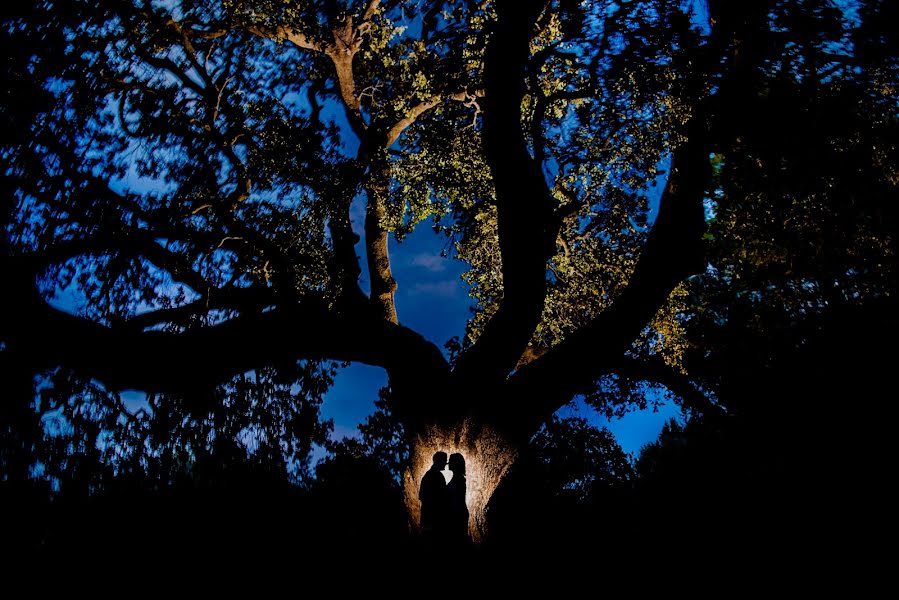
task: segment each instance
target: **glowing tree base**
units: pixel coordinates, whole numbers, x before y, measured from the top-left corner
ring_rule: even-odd
[[[426,471],[431,467],[434,453],[442,450],[448,454],[461,453],[466,460],[467,487],[466,502],[470,513],[469,530],[472,540],[476,543],[481,542],[487,530],[486,506],[494,491],[513,463],[517,453],[503,438],[488,427],[472,425],[468,420],[461,425],[453,428],[429,428],[413,440],[410,468],[406,472],[404,478],[404,492],[406,504],[414,528],[419,529],[421,505],[418,497],[421,480]]]

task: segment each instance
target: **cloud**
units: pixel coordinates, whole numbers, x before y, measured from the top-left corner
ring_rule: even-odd
[[[446,259],[435,255],[422,253],[415,255],[412,259],[411,264],[428,270],[432,272],[440,272],[446,270]]]
[[[435,296],[445,298],[449,298],[457,296],[460,288],[460,282],[454,279],[431,282],[419,282],[414,284],[409,288],[408,292],[410,296],[425,295]]]
[[[350,219],[353,230],[357,233],[361,233],[364,229],[364,225],[366,214],[366,204],[364,198],[360,195],[358,195],[351,204],[350,211]]]

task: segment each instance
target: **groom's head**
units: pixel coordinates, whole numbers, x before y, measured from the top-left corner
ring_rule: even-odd
[[[448,458],[446,453],[442,451],[437,451],[433,456],[433,465],[439,469],[439,470],[443,470],[447,463]]]

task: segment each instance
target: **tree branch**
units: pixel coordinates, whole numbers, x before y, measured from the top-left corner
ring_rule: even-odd
[[[369,129],[360,148],[358,160],[361,164],[369,164],[369,174],[365,181],[365,187],[368,198],[365,223],[365,242],[371,289],[371,299],[380,310],[382,318],[393,323],[398,323],[395,301],[395,295],[397,284],[392,274],[388,248],[389,232],[381,226],[386,216],[386,205],[389,194],[390,166],[385,152],[411,124],[424,113],[440,104],[444,97],[435,95],[411,108],[404,117],[390,125],[379,124]],[[465,92],[458,92],[445,98],[456,100],[466,100],[472,97]],[[380,131],[384,132],[384,138],[377,137]]]
[[[228,34],[230,30],[227,28],[198,29],[192,26],[185,29],[190,37],[194,37],[208,40],[220,38]]]
[[[435,95],[428,99],[410,108],[403,117],[387,128],[386,139],[386,148],[392,146],[403,132],[417,120],[424,113],[440,104],[446,99],[462,102],[468,102],[484,95],[483,90],[479,90],[471,94],[465,91],[458,92],[445,96]]]
[[[584,391],[601,375],[608,372],[621,363],[622,357],[645,326],[666,301],[674,287],[690,274],[700,272],[704,265],[702,239],[705,228],[703,198],[711,177],[708,139],[704,114],[700,113],[692,118],[687,130],[688,140],[675,151],[668,183],[661,200],[658,216],[632,276],[627,285],[610,307],[585,326],[548,351],[543,356],[524,366],[509,379],[506,397],[516,400],[505,409],[510,409],[516,404],[532,415],[541,414],[543,419],[570,400],[573,396]]]
[[[312,40],[304,34],[294,29],[281,25],[274,28],[268,28],[258,25],[247,27],[247,31],[257,36],[276,41],[281,41],[286,40],[301,49],[310,50],[317,52],[325,52],[320,44]]]
[[[610,372],[638,381],[646,381],[660,384],[682,399],[685,406],[704,415],[712,416],[725,414],[723,408],[716,404],[693,384],[687,376],[670,367],[657,357],[646,360],[640,360],[622,357],[616,365],[611,365]]]
[[[207,294],[211,286],[200,274],[195,271],[187,258],[169,250],[159,244],[150,232],[142,231],[129,231],[106,235],[96,235],[90,238],[71,240],[55,244],[36,255],[23,257],[22,260],[28,261],[35,273],[39,272],[53,264],[58,264],[77,256],[113,253],[144,257],[160,269],[169,273],[175,281],[185,284],[200,294]]]
[[[400,119],[387,130],[386,137],[386,147],[392,146],[406,128],[412,125],[420,115],[437,106],[442,102],[442,98],[436,95],[414,106],[407,111],[404,117]]]
[[[384,368],[397,384],[448,374],[449,368],[439,349],[413,331],[366,314],[341,314],[330,310],[323,299],[307,295],[300,303],[261,314],[233,319],[220,325],[198,328],[181,333],[152,331],[140,332],[129,326],[112,328],[56,309],[46,304],[35,289],[33,277],[22,261],[2,257],[3,271],[14,285],[7,310],[0,321],[0,338],[5,343],[4,353],[35,370],[64,366],[97,379],[112,389],[135,389],[174,393],[206,390],[236,374],[258,367],[299,359],[328,359],[359,362]],[[397,407],[403,414],[410,414],[418,408],[408,402]]]
[[[365,224],[365,242],[371,289],[371,298],[380,310],[382,318],[392,323],[398,323],[394,295],[398,285],[392,275],[388,249],[389,232],[382,227],[382,223],[386,216],[386,204],[389,192],[389,163],[382,149],[371,161],[371,171],[366,183],[366,190],[368,197]]]
[[[206,296],[181,306],[155,310],[139,314],[127,320],[124,325],[134,331],[141,331],[147,328],[165,323],[184,324],[192,317],[207,315],[211,310],[224,309],[234,309],[246,314],[252,313],[257,314],[264,308],[276,300],[270,289],[260,286],[245,288],[228,287],[223,289],[211,288]]]
[[[457,363],[456,376],[463,380],[499,384],[515,366],[540,320],[546,293],[546,263],[554,252],[560,221],[553,215],[556,203],[551,196],[540,166],[530,155],[521,121],[521,104],[525,94],[526,67],[530,54],[530,43],[537,19],[546,4],[543,0],[529,0],[525,2],[503,2],[497,4],[498,20],[489,40],[485,61],[484,141],[496,191],[499,241],[502,260],[503,296],[498,309],[474,345],[460,357]]]
[[[207,90],[202,86],[191,78],[172,60],[166,57],[158,57],[145,52],[140,52],[139,54],[147,64],[159,69],[166,71],[173,76],[180,80],[185,87],[191,89],[201,97],[205,95]]]
[[[363,22],[370,21],[381,4],[381,0],[370,0],[363,15]]]
[[[364,140],[367,127],[362,117],[361,108],[361,102],[356,92],[355,81],[353,70],[353,62],[356,51],[353,47],[338,47],[336,43],[327,48],[326,54],[332,61],[334,67],[341,99],[347,112],[348,121],[352,130],[360,140]],[[335,41],[340,37],[335,31]]]
[[[314,42],[299,32],[282,26],[273,30],[256,26],[248,29],[254,34],[274,40],[287,39],[300,48],[316,51],[326,55],[332,62],[341,100],[344,106],[351,129],[361,142],[357,160],[358,164],[341,183],[343,188],[336,213],[328,222],[335,255],[334,272],[345,293],[344,299],[354,303],[361,294],[358,285],[358,277],[361,272],[354,247],[360,238],[353,232],[349,216],[350,206],[360,183],[368,157],[370,143],[367,134],[367,127],[362,117],[360,100],[357,95],[353,70],[353,60],[360,47],[360,39],[350,17],[332,29],[333,41],[324,45]],[[371,1],[366,9],[362,21],[370,21],[379,5],[379,1]],[[395,308],[392,322],[396,322]]]
[[[256,26],[250,26],[247,30],[258,36],[278,41],[286,39],[299,48],[319,52],[329,57],[333,64],[340,94],[339,95],[345,107],[351,128],[360,140],[364,138],[366,127],[361,112],[361,103],[356,93],[353,71],[353,59],[359,47],[352,24],[352,20],[348,19],[346,23],[332,30],[333,42],[323,45],[310,39],[305,35],[293,29],[283,26],[273,29]]]

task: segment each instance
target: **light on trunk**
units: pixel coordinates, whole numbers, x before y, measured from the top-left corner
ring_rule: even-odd
[[[495,489],[514,461],[516,453],[503,438],[487,427],[473,427],[467,422],[454,429],[431,428],[414,440],[411,456],[411,464],[405,475],[404,486],[406,504],[415,528],[419,527],[421,506],[418,498],[419,488],[423,476],[432,465],[434,453],[444,451],[448,456],[454,453],[462,454],[466,462],[466,502],[470,514],[468,530],[475,544],[481,541],[486,530],[486,506]],[[447,470],[442,473],[448,481],[452,478],[452,473]]]

